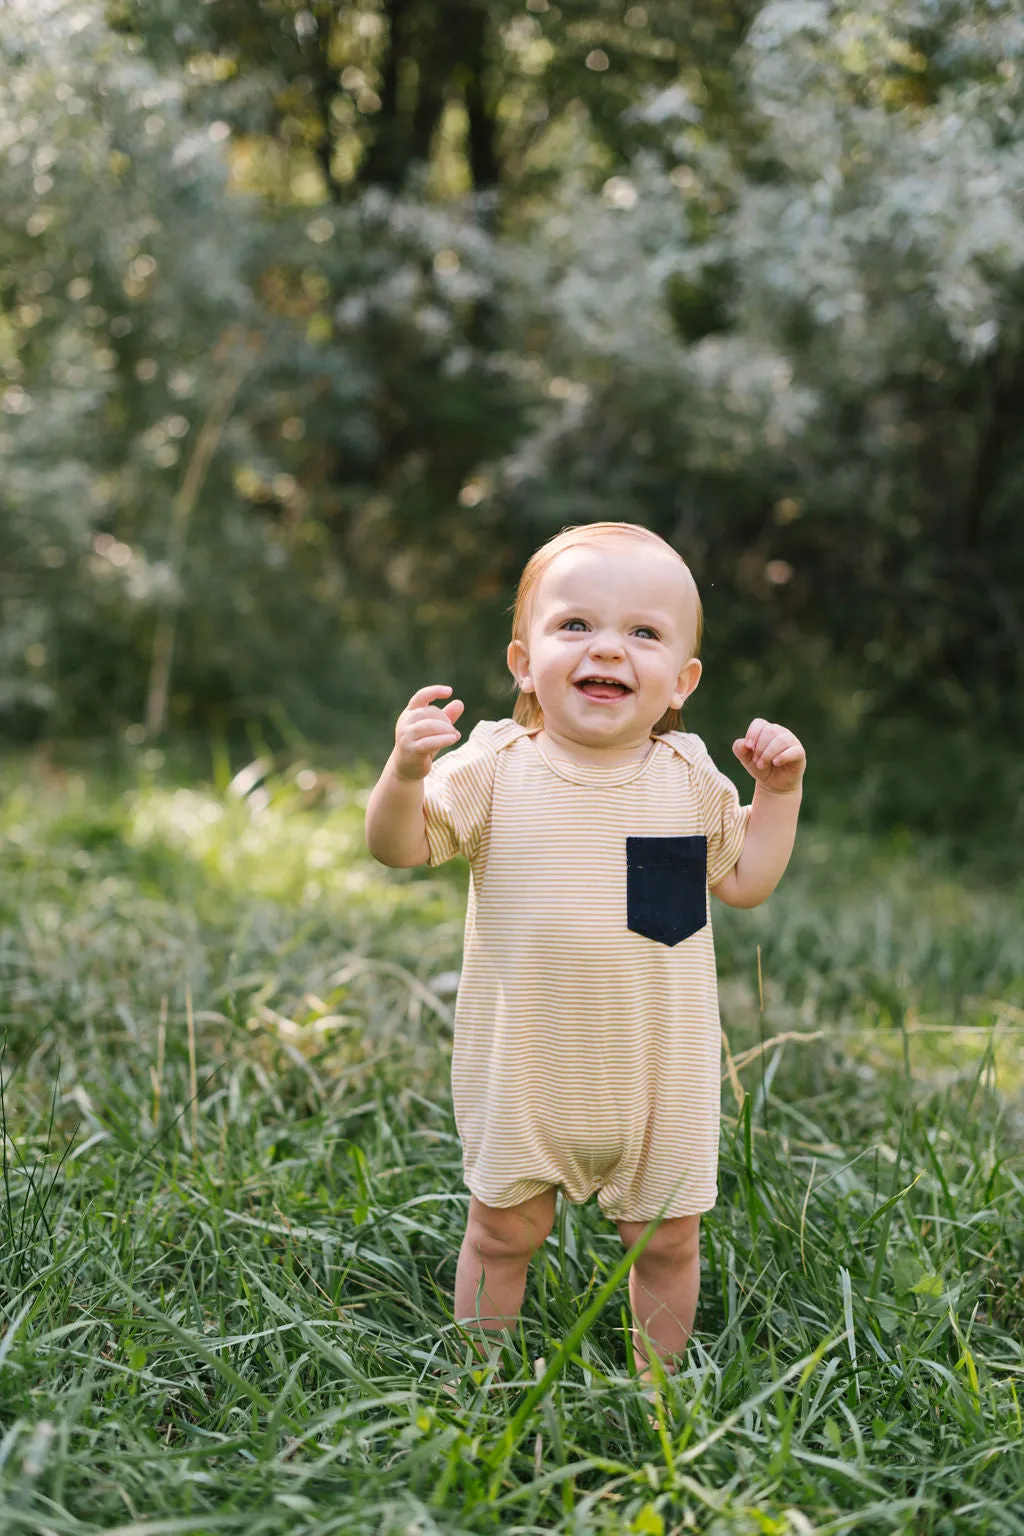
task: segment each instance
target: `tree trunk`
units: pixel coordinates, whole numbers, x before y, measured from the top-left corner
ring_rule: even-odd
[[[333,5],[320,0],[314,9],[317,25],[317,31],[312,43],[313,54],[311,72],[324,135],[315,150],[330,198],[337,203],[341,200],[342,189],[333,176],[334,131],[331,106],[337,88],[335,75],[330,60],[333,18]]]
[[[473,5],[460,10],[456,24],[460,61],[463,67],[465,103],[468,119],[468,156],[473,186],[478,192],[497,187],[500,180],[500,166],[497,153],[497,128],[495,115],[488,100],[485,86],[487,18],[483,8]]]
[[[462,85],[469,124],[467,154],[473,188],[482,192],[498,186],[500,176],[495,115],[485,90],[487,15],[482,5],[462,0],[439,9],[429,0],[387,0],[386,13],[389,23],[388,52],[382,63],[381,109],[377,115],[375,137],[364,159],[360,175],[363,182],[399,186],[413,163],[427,164],[433,140],[453,84]],[[416,66],[416,96],[412,106],[399,100],[403,64]]]
[[[1024,355],[1005,357],[997,353],[992,362],[993,381],[987,419],[981,431],[962,523],[963,547],[972,554],[978,553],[985,542],[987,514],[991,504],[997,497],[1006,473],[1009,453],[1020,441],[1020,422],[1024,419]]]
[[[401,184],[409,160],[408,123],[402,119],[399,109],[399,72],[401,60],[409,53],[408,36],[411,5],[409,0],[386,0],[384,11],[388,24],[387,53],[381,65],[381,107],[375,118],[375,134],[362,163],[360,179],[366,183],[393,186]]]

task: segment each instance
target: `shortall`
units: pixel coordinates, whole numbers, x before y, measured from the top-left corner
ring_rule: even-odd
[[[435,761],[425,783],[425,817],[432,866],[462,852],[471,871],[452,1059],[452,1093],[468,1188],[485,1204],[505,1209],[557,1186],[573,1204],[594,1195],[609,1218],[634,1221],[702,1213],[716,1201],[720,1098],[720,1026],[708,891],[736,865],[750,812],[696,735],[676,731],[655,737],[644,760],[616,766],[574,764],[555,757],[524,727],[509,719],[479,723],[464,744]]]

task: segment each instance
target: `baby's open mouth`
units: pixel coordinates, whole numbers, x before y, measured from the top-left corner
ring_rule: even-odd
[[[589,677],[578,681],[574,686],[588,697],[599,700],[611,700],[625,697],[633,691],[629,686],[614,679],[595,677]]]

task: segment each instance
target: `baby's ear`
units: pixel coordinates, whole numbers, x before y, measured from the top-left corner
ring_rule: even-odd
[[[677,678],[676,685],[672,699],[672,706],[677,709],[681,708],[686,699],[694,692],[698,685],[702,674],[702,663],[696,658],[691,658],[681,669]]]
[[[513,640],[509,645],[507,651],[507,665],[520,690],[524,692],[533,692],[533,685],[529,665],[529,658],[525,647],[521,641]]]

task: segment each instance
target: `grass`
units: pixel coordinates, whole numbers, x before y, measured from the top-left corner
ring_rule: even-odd
[[[1024,1533],[1024,1376],[1021,893],[954,871],[931,849],[868,846],[809,827],[781,890],[755,913],[715,912],[731,1070],[724,1083],[720,1203],[705,1219],[703,1293],[687,1367],[650,1405],[629,1375],[625,1262],[615,1230],[591,1205],[566,1207],[532,1273],[520,1335],[482,1367],[451,1320],[451,1288],[467,1203],[447,1087],[453,981],[462,933],[460,874],[380,871],[362,853],[359,787],[299,765],[265,782],[242,778],[234,793],[163,785],[144,773],[128,793],[29,764],[9,766],[0,815],[0,1007],[3,1017],[3,1205],[0,1217],[0,1532],[19,1533],[364,1533],[500,1532],[911,1533]]]

